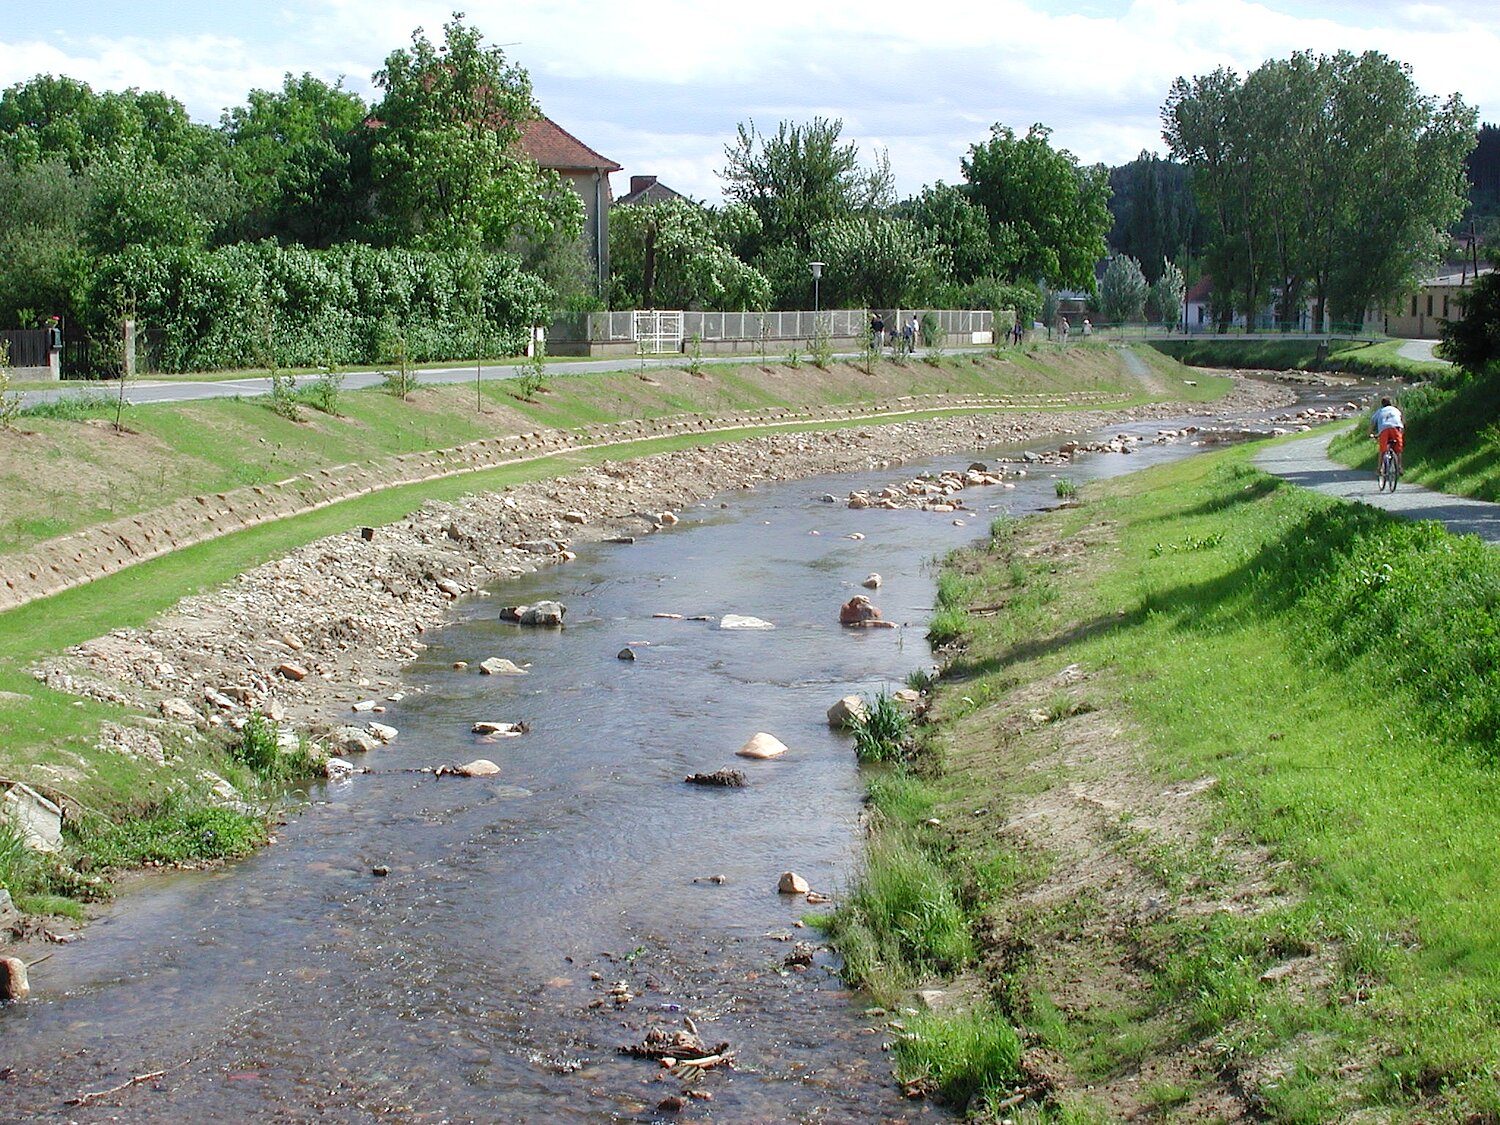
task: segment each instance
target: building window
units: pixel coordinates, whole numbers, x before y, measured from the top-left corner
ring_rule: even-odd
[[[1442,314],[1444,318],[1448,318],[1450,314],[1449,301],[1449,297],[1446,293],[1443,298],[1443,310]]]
[[[1433,295],[1429,292],[1426,299],[1426,315],[1431,316],[1433,313]]]
[[[1411,304],[1410,315],[1414,317],[1417,315],[1417,303],[1418,299],[1416,295],[1411,296]]]

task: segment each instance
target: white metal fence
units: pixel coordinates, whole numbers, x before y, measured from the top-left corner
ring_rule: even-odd
[[[861,309],[834,309],[817,311],[716,312],[639,310],[574,314],[554,320],[547,334],[554,341],[601,343],[634,342],[641,351],[678,351],[684,342],[695,337],[704,342],[728,341],[777,342],[814,339],[821,332],[831,338],[860,339],[869,331],[870,311]],[[994,315],[988,310],[928,310],[894,309],[884,315],[887,332],[897,332],[915,315],[920,324],[929,314],[938,321],[938,331],[947,336],[992,332]]]

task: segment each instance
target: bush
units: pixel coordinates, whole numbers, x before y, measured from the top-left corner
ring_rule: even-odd
[[[402,335],[414,362],[521,352],[532,324],[546,321],[550,296],[546,286],[509,255],[459,251],[411,251],[350,244],[319,251],[267,242],[237,244],[214,250],[137,246],[102,260],[88,300],[93,312],[92,334],[106,338],[116,311],[133,297],[138,321],[154,338],[159,368],[169,372],[262,366],[303,367],[378,363],[392,332]],[[277,326],[269,357],[263,326],[269,321]]]
[[[881,762],[897,760],[905,756],[911,733],[911,718],[909,712],[892,696],[882,691],[871,701],[866,701],[865,715],[852,718],[850,729],[854,738],[857,758],[863,762]]]
[[[239,741],[231,746],[230,753],[235,760],[248,768],[260,779],[280,783],[303,779],[316,773],[315,755],[305,741],[299,739],[295,748],[283,749],[276,724],[262,715],[251,715],[241,733]]]
[[[907,832],[890,827],[871,838],[861,879],[830,924],[845,961],[844,977],[852,984],[897,989],[928,976],[956,973],[973,959],[975,947],[952,880]]]
[[[84,834],[83,845],[101,869],[136,867],[148,864],[176,864],[242,858],[266,842],[268,834],[263,817],[233,809],[198,804],[186,797],[168,797],[141,816],[118,822],[95,822]]]
[[[898,1076],[907,1090],[931,1093],[956,1108],[978,1110],[987,1102],[996,1101],[1020,1080],[1020,1041],[1016,1032],[996,1009],[987,1005],[956,1015],[921,1013],[908,1020],[908,1031],[895,1042]]]

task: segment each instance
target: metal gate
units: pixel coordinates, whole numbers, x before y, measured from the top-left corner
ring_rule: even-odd
[[[684,335],[684,315],[682,311],[639,310],[632,313],[632,338],[637,342],[637,350],[642,353],[681,352]]]

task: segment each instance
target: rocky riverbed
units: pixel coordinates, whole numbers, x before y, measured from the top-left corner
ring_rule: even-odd
[[[242,725],[251,714],[265,714],[291,731],[308,732],[334,754],[361,749],[395,733],[368,722],[402,694],[401,669],[424,649],[432,631],[441,627],[452,602],[514,575],[569,562],[580,543],[669,533],[677,509],[723,492],[837,471],[894,468],[905,461],[1172,417],[1200,407],[1156,403],[1127,411],[987,413],[814,432],[780,433],[602,465],[595,469],[448,502],[429,502],[399,522],[377,528],[352,528],[245,573],[218,591],[189,598],[145,628],[115,630],[35,668],[36,677],[55,689],[127,705],[143,716],[138,726],[111,725],[100,740],[101,750],[170,759],[173,745],[191,732]],[[1215,417],[1237,421],[1290,405],[1293,391],[1242,379],[1232,395],[1212,408]],[[1013,465],[992,464],[1000,473],[1065,464],[1073,452],[1085,449],[1128,453],[1132,442],[1115,440],[1096,447],[1063,441],[1056,451],[1018,455]],[[1155,440],[1207,440],[1206,431],[1165,430]],[[52,769],[58,783],[72,780],[69,769]],[[906,486],[899,472],[892,472],[892,486]]]

